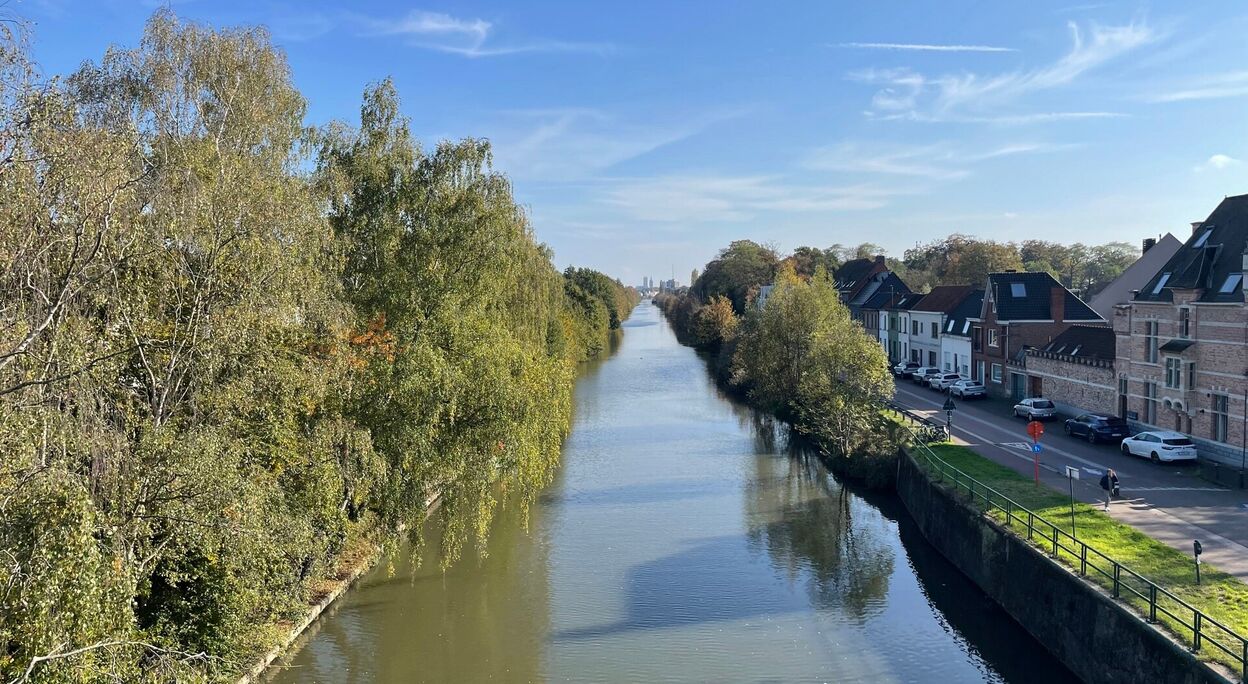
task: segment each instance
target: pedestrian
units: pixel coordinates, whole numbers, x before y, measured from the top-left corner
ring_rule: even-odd
[[[1113,469],[1107,469],[1103,474],[1100,483],[1101,488],[1106,491],[1106,498],[1103,510],[1108,511],[1112,498],[1118,496],[1120,492],[1119,485],[1119,478]]]

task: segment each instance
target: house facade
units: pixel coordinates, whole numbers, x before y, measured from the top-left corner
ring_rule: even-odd
[[[972,288],[968,285],[947,285],[935,287],[910,309],[911,332],[910,341],[911,349],[916,353],[918,361],[924,365],[943,368],[941,339],[948,316],[970,292]]]
[[[946,318],[945,326],[941,338],[941,369],[950,372],[956,372],[969,378],[983,381],[983,378],[974,376],[974,366],[972,358],[971,327],[971,319],[979,317],[984,294],[983,290],[973,290],[968,293]]]
[[[987,279],[980,315],[972,321],[972,354],[975,377],[982,378],[988,393],[1000,398],[1017,400],[1029,396],[1034,396],[1043,389],[1038,384],[1030,387],[1026,371],[1026,349],[1044,347],[1073,324],[1107,324],[1094,311],[1046,272],[1004,272],[990,274]]]
[[[889,274],[884,256],[877,256],[872,259],[864,258],[847,261],[833,273],[833,280],[843,302],[850,310],[852,317],[861,321],[861,308],[867,299],[871,297],[884,282]]]
[[[896,339],[896,331],[890,330],[888,309],[902,297],[911,293],[909,287],[899,278],[890,272],[871,297],[867,298],[860,308],[860,319],[865,330],[876,338],[889,356],[891,362],[896,363],[898,359],[894,359],[891,352],[892,346],[890,342]]]
[[[1026,350],[1026,370],[1030,395],[1051,399],[1062,414],[1073,415],[1089,412],[1117,415],[1115,369],[1116,337],[1113,329],[1105,326],[1073,325],[1046,345]]]
[[[1202,456],[1240,469],[1245,458],[1245,407],[1248,396],[1248,308],[1245,304],[1244,281],[1248,274],[1248,195],[1225,198],[1207,220],[1194,224],[1192,233],[1179,251],[1128,302],[1114,308],[1113,325],[1116,336],[1117,403],[1122,414],[1138,429],[1172,429],[1187,433],[1198,442]]]
[[[911,315],[911,310],[925,295],[914,293],[910,293],[900,297],[885,310],[888,314],[890,330],[889,334],[892,347],[889,351],[890,359],[895,358],[896,362],[905,361],[923,362],[918,356],[917,351],[911,347],[911,330],[912,326]]]

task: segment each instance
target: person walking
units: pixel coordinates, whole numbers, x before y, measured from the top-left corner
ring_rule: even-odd
[[[1100,485],[1106,493],[1106,498],[1103,510],[1108,511],[1112,498],[1118,495],[1120,491],[1119,486],[1119,478],[1113,469],[1107,469],[1100,480]]]

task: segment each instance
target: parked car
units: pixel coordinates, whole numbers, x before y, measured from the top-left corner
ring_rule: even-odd
[[[956,382],[963,379],[962,375],[955,373],[951,373],[945,372],[932,376],[928,378],[928,387],[935,390],[944,391],[948,390],[951,385]]]
[[[913,374],[914,371],[922,366],[916,362],[901,362],[892,367],[892,371],[895,376],[901,378],[910,378]]]
[[[962,379],[952,384],[949,388],[949,393],[953,396],[966,399],[973,398],[982,398],[986,396],[986,390],[982,382],[966,379]]]
[[[911,377],[914,383],[921,385],[926,385],[929,376],[933,376],[941,373],[940,369],[929,366],[925,366],[914,370]]]
[[[1129,435],[1129,428],[1125,420],[1121,418],[1102,414],[1087,413],[1065,421],[1064,430],[1068,435],[1086,438],[1089,442],[1094,444],[1100,441],[1119,441]]]
[[[1122,454],[1149,458],[1154,462],[1168,462],[1182,460],[1197,460],[1197,451],[1195,445],[1189,437],[1181,433],[1170,431],[1151,431],[1136,434],[1123,440],[1121,446]]]
[[[1013,406],[1013,412],[1016,417],[1022,417],[1031,420],[1047,420],[1055,418],[1057,414],[1055,406],[1052,401],[1042,398],[1028,398]]]

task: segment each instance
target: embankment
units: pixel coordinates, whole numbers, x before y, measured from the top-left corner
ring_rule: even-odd
[[[1144,682],[1195,684],[1227,684],[1231,681],[1095,587],[1043,555],[1040,551],[963,502],[953,493],[932,481],[910,456],[903,454],[899,460],[895,489],[927,541],[972,580],[1041,643],[1084,681],[1111,684],[1136,684]]]

